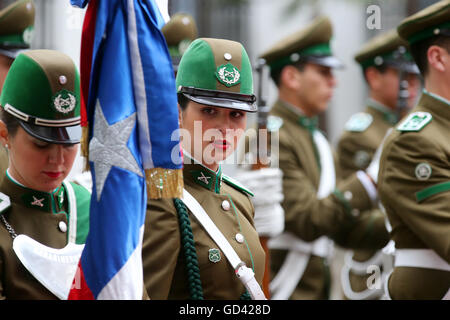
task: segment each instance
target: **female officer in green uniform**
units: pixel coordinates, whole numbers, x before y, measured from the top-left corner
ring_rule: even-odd
[[[184,160],[183,172],[185,193],[183,200],[177,199],[149,200],[143,247],[144,280],[150,299],[236,299],[254,297],[235,274],[235,265],[228,260],[229,255],[213,238],[221,233],[237,255],[254,273],[259,290],[263,277],[265,255],[253,224],[254,209],[250,199],[251,192],[222,173],[220,163],[236,150],[238,140],[246,127],[246,112],[256,112],[255,98],[253,94],[252,71],[249,59],[243,46],[237,42],[219,39],[201,38],[192,42],[180,61],[176,81],[180,111],[180,123]],[[210,232],[186,204],[186,192],[190,194],[204,210],[218,230]]]
[[[72,244],[83,244],[88,233],[90,193],[83,187],[63,181],[70,171],[77,153],[81,135],[80,118],[80,92],[79,76],[73,61],[67,55],[51,50],[31,50],[19,55],[13,63],[5,81],[0,99],[1,108],[0,141],[8,150],[9,164],[5,178],[0,186],[0,299],[47,299],[64,298],[64,292],[70,289],[77,263],[77,256],[71,256],[66,249],[73,249]],[[73,261],[69,275],[61,278],[56,274],[48,271],[58,262],[58,255],[63,255],[63,261]],[[66,265],[56,267],[56,270],[68,270]],[[63,283],[67,284],[62,291],[57,289],[64,287]]]

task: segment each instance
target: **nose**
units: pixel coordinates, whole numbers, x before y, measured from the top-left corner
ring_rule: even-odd
[[[53,144],[50,150],[49,155],[49,163],[56,164],[62,164],[64,161],[64,147],[61,145],[57,144]]]
[[[333,73],[330,73],[329,84],[330,82],[330,87],[332,88],[336,87],[337,83],[337,80]]]

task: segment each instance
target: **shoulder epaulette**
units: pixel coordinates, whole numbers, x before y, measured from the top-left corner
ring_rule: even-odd
[[[270,132],[275,132],[279,130],[282,127],[283,123],[283,119],[277,116],[269,115],[267,119],[267,130]]]
[[[229,185],[240,191],[245,193],[253,197],[255,195],[250,190],[246,188],[240,183],[234,179],[230,177],[223,174],[222,177],[223,181],[227,183]]]
[[[363,132],[370,126],[373,121],[373,117],[368,113],[360,112],[351,116],[351,118],[346,122],[345,126],[345,130],[353,132]]]
[[[416,112],[412,113],[404,120],[398,125],[396,129],[399,131],[406,132],[417,132],[422,130],[427,124],[431,122],[432,118],[431,114],[427,112]]]
[[[2,213],[11,206],[10,197],[5,194],[0,192],[0,214]]]

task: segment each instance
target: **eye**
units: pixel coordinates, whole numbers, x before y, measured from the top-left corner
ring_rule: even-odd
[[[230,112],[230,115],[231,117],[236,119],[241,118],[244,116],[244,112],[240,111],[232,111],[234,112]]]
[[[76,144],[63,144],[63,148],[66,149],[70,150],[76,147],[78,145]]]
[[[201,112],[206,114],[209,115],[213,115],[217,113],[217,110],[215,108],[209,107],[205,107],[201,109]]]
[[[33,140],[34,145],[39,148],[42,149],[46,148],[51,144],[40,140],[35,139],[37,140]]]

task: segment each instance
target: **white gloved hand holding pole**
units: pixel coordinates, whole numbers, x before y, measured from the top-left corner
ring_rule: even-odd
[[[282,171],[278,168],[264,168],[259,170],[249,171],[241,171],[234,177],[248,187],[254,194],[252,201],[255,208],[255,214],[254,221],[256,230],[260,236],[272,237],[281,233],[284,229],[284,211],[280,204],[284,197],[282,191]]]

